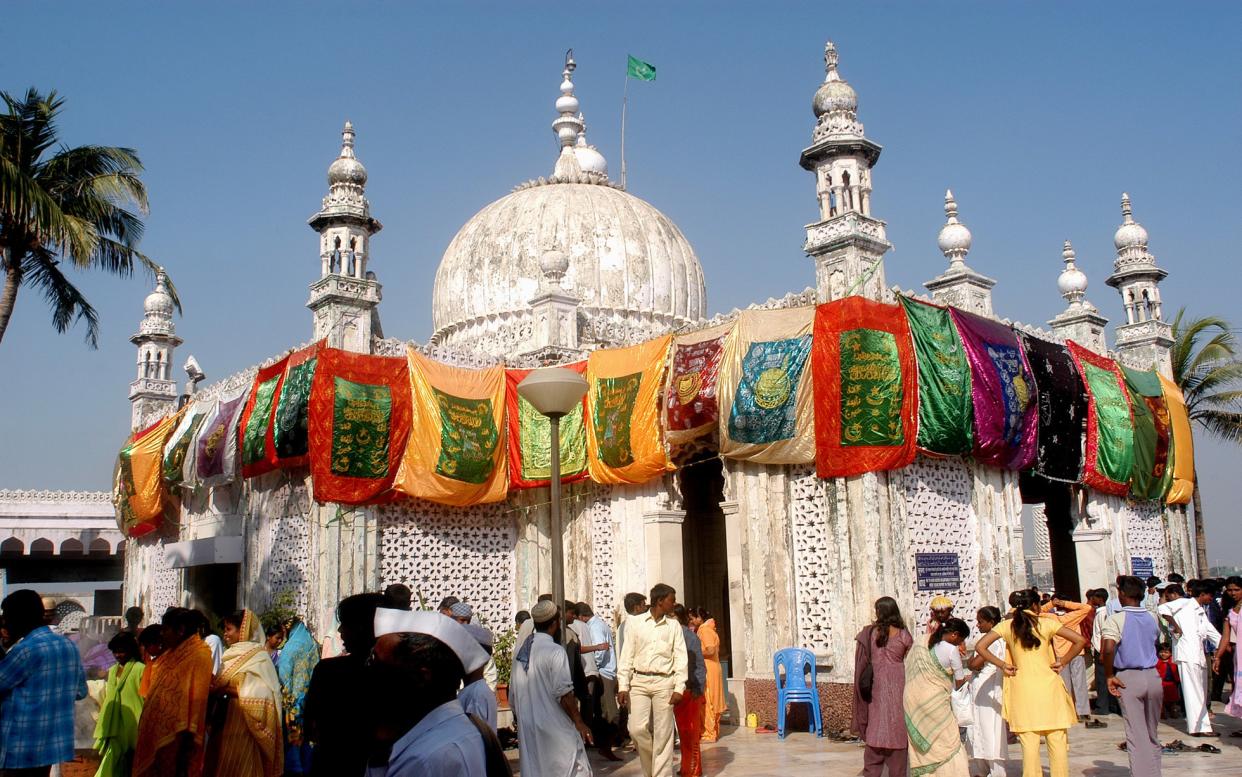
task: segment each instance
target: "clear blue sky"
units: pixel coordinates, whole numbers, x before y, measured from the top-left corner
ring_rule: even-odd
[[[241,4],[5,3],[0,90],[58,89],[68,101],[62,131],[67,142],[129,145],[140,152],[152,201],[144,250],[170,268],[185,303],[177,365],[193,353],[214,381],[311,337],[306,285],[318,274],[317,240],[304,222],[318,207],[344,118],[354,121],[374,213],[386,226],[373,245],[372,266],[383,283],[385,333],[419,341],[430,335],[430,289],[440,255],[460,224],[522,180],[550,173],[556,148],[550,125],[565,48],[576,48],[578,90],[593,141],[619,170],[618,127],[626,52],[657,65],[658,82],[632,85],[627,145],[631,190],[678,222],[704,264],[712,313],[802,288],[814,282],[811,262],[800,252],[804,225],[816,218],[813,179],[796,164],[812,129],[811,98],[822,77],[822,47],[828,36],[840,47],[842,73],[860,95],[860,118],[884,152],[874,176],[873,211],[889,223],[888,280],[910,289],[939,273],[946,263],[935,248],[945,186],[952,187],[975,238],[970,264],[998,280],[995,307],[1008,317],[1041,324],[1064,307],[1055,290],[1062,240],[1072,239],[1091,285],[1087,296],[1115,321],[1122,316],[1117,295],[1103,283],[1111,268],[1121,191],[1129,191],[1159,262],[1170,274],[1162,287],[1166,310],[1224,315],[1242,327],[1237,267],[1242,236],[1239,142],[1242,8],[1232,3],[844,4],[808,3],[557,4],[509,4],[283,3]],[[0,487],[107,488],[115,451],[128,430],[127,386],[134,376],[134,333],[150,280],[77,277],[103,318],[101,347],[91,352],[77,330],[57,337],[42,299],[26,292],[0,350],[0,393],[9,398],[0,422]],[[1237,509],[1242,454],[1202,439],[1199,448],[1215,560],[1242,561]]]

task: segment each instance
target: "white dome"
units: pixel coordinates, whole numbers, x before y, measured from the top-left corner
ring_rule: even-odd
[[[1058,289],[1062,295],[1077,292],[1085,292],[1088,286],[1088,281],[1086,276],[1082,271],[1075,268],[1071,268],[1063,271],[1059,276],[1057,281]]]
[[[849,84],[842,80],[829,80],[824,82],[816,92],[813,99],[813,111],[815,116],[819,117],[831,112],[842,111],[853,113],[857,111],[857,95],[855,91]]]
[[[966,252],[972,247],[972,235],[969,229],[963,224],[955,222],[946,224],[938,234],[938,245],[942,253],[948,254],[955,251]]]
[[[483,208],[461,228],[446,249],[436,275],[433,294],[434,341],[469,345],[471,328],[488,317],[502,314],[529,315],[531,299],[539,294],[545,254],[550,251],[563,252],[568,264],[561,287],[581,300],[581,311],[589,317],[597,311],[642,326],[668,328],[705,318],[705,293],[702,269],[689,242],[672,221],[648,203],[608,183],[593,181],[584,174],[581,182],[529,183]]]
[[[353,157],[342,156],[336,159],[330,166],[328,170],[328,181],[329,185],[340,183],[352,184],[365,187],[368,175],[366,169],[360,161]]]
[[[156,288],[144,299],[144,312],[163,314],[170,316],[174,310],[173,300],[166,287],[166,276],[164,271],[161,267],[157,272],[156,279]]]
[[[583,172],[597,173],[606,176],[608,172],[606,159],[595,147],[587,144],[584,135],[580,135],[577,144],[574,148],[574,153]]]
[[[1138,222],[1122,223],[1115,233],[1114,238],[1115,248],[1120,249],[1131,247],[1145,247],[1148,243],[1148,233]]]

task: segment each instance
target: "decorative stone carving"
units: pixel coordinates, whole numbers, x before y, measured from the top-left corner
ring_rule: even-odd
[[[834,546],[829,519],[828,481],[818,478],[812,467],[800,466],[791,469],[789,481],[791,494],[790,505],[798,637],[799,645],[821,654],[831,653],[833,633],[831,626],[838,584],[833,573],[837,551]]]
[[[915,554],[921,552],[956,553],[959,559],[961,588],[957,591],[914,591],[914,614],[921,618],[927,611],[932,597],[945,592],[954,600],[956,613],[968,615],[975,612],[980,605],[979,582],[979,542],[976,529],[978,523],[972,504],[972,478],[964,463],[958,458],[933,458],[920,456],[908,467],[899,471],[903,479],[906,497],[906,550],[911,579],[918,580],[915,571]]]

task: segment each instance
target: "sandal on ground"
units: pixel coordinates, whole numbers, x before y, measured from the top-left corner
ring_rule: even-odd
[[[1179,739],[1177,739],[1164,744],[1165,749],[1179,752],[1184,751],[1188,751],[1192,749]]]
[[[1194,737],[1205,738],[1218,738],[1221,736],[1219,732],[1211,731],[1208,732],[1196,733],[1190,735]]]
[[[1128,750],[1128,743],[1123,741],[1117,745],[1117,749],[1124,752]]]
[[[1085,728],[1092,729],[1106,728],[1109,726],[1106,722],[1096,719],[1087,719],[1084,724]]]
[[[1220,748],[1210,744],[1204,744],[1200,745],[1197,749],[1203,752],[1218,754],[1221,752]]]
[[[1237,730],[1239,731],[1234,731],[1229,734],[1229,737],[1234,738],[1242,738],[1242,730]]]

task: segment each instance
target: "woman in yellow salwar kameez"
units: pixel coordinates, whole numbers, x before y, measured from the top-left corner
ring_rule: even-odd
[[[94,734],[95,748],[102,757],[95,777],[130,777],[138,726],[144,701],[139,691],[145,667],[139,659],[139,644],[132,633],[122,632],[112,637],[107,646],[118,662],[108,670],[103,699]]]
[[[911,777],[934,774],[949,777],[968,777],[968,755],[960,738],[957,720],[951,705],[951,695],[956,685],[951,671],[943,666],[929,647],[929,634],[916,638],[904,661],[906,673],[903,704],[908,738],[908,772]]]
[[[226,645],[221,672],[212,683],[205,773],[217,777],[279,777],[283,772],[283,748],[281,718],[281,690],[277,673],[264,644],[264,633],[257,617],[250,610],[243,610],[223,618],[223,638]]]

